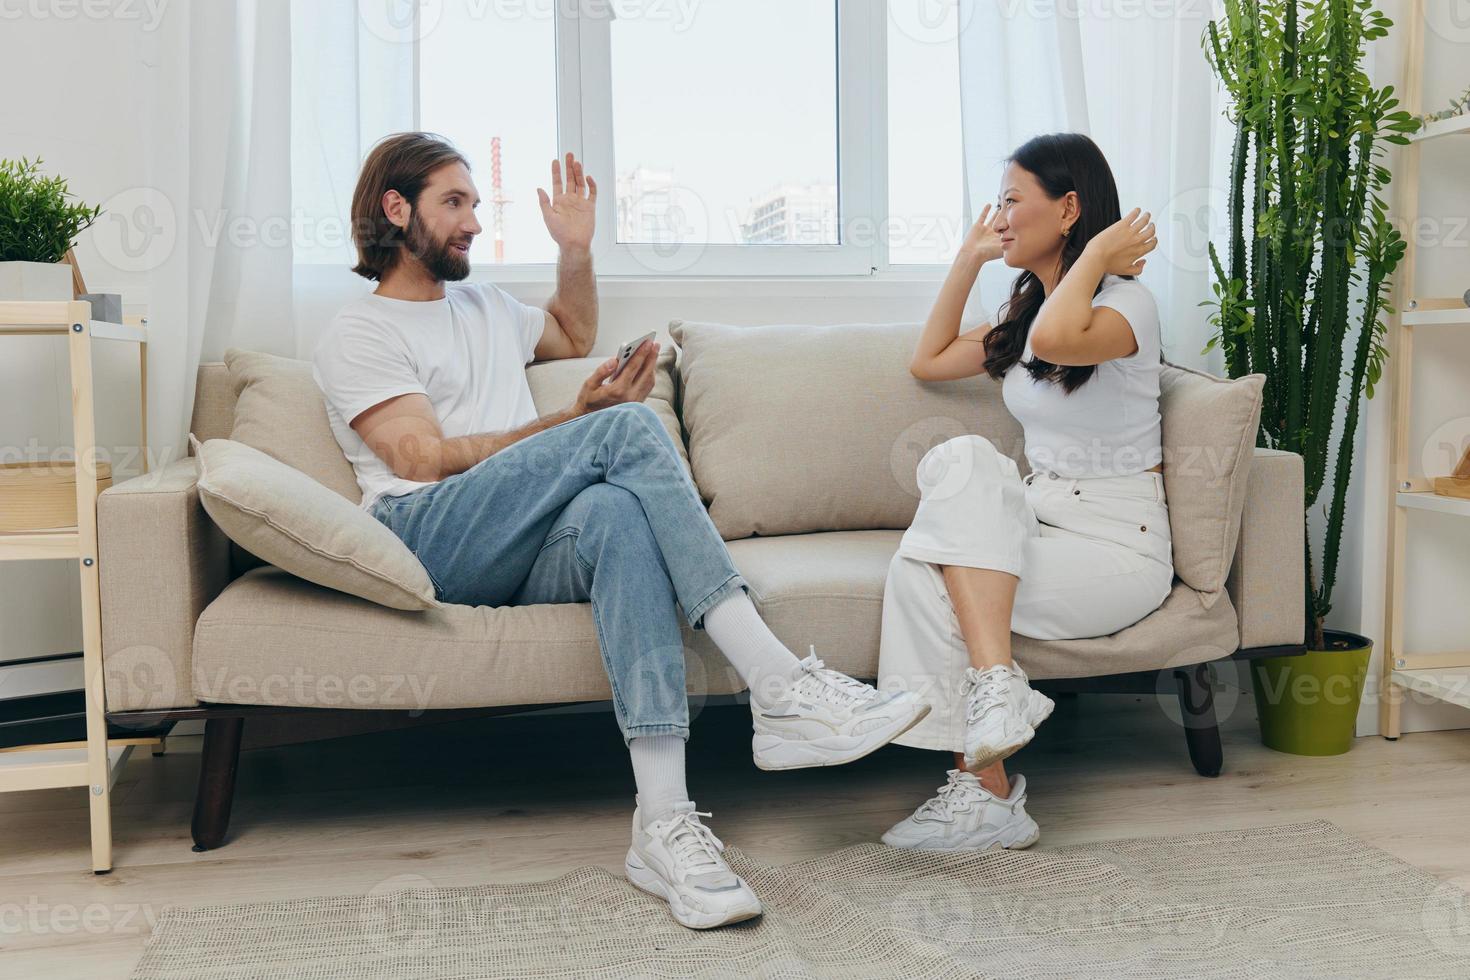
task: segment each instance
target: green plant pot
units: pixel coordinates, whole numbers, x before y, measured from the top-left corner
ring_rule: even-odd
[[[1251,661],[1251,671],[1262,740],[1267,747],[1292,755],[1325,756],[1346,753],[1353,743],[1357,717],[1372,650],[1372,641],[1356,634],[1327,630],[1325,636],[1327,650],[1311,650],[1300,656],[1267,657]]]

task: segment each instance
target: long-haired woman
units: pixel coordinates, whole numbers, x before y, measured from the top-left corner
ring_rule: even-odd
[[[955,754],[946,785],[882,837],[892,846],[932,849],[1021,848],[1035,843],[1040,831],[1025,810],[1026,788],[1022,775],[1008,776],[1002,761],[1026,744],[1054,707],[1012,659],[1011,632],[1044,640],[1110,635],[1160,607],[1173,585],[1171,539],[1162,472],[1159,403],[1161,343],[1157,304],[1137,276],[1157,242],[1149,214],[1122,215],[1113,174],[1097,145],[1079,133],[1035,137],[1016,150],[1005,166],[997,207],[986,206],[959,251],[915,349],[909,370],[919,379],[937,381],[985,374],[1002,383],[1003,403],[1023,428],[1028,475],[982,435],[962,436],[932,448],[919,463],[920,506],[889,568],[885,591],[879,687],[918,689],[934,706],[928,717],[896,742]],[[998,259],[1019,272],[996,320],[961,333],[962,312],[982,265]]]

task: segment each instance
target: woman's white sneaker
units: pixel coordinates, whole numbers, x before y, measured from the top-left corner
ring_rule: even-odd
[[[641,806],[634,809],[632,843],[625,862],[626,875],[635,886],[668,902],[674,918],[688,928],[705,929],[746,920],[761,914],[763,908],[749,885],[729,868],[722,856],[724,845],[698,818],[712,814],[696,811],[692,802],[676,803],[672,816],[643,826]]]
[[[798,672],[774,690],[752,690],[750,696],[754,732],[752,745],[755,764],[766,771],[842,764],[864,757],[913,727],[926,716],[931,707],[912,692],[881,692],[872,686],[825,667],[812,648],[811,656],[801,661]]]
[[[1024,849],[1039,840],[1040,829],[1025,811],[1026,785],[1023,775],[1012,775],[1010,798],[1001,798],[984,789],[974,774],[952,768],[947,784],[940,788],[937,795],[920,806],[912,815],[895,825],[881,837],[884,844],[899,848],[935,850],[981,850],[993,847]]]
[[[977,771],[1005,759],[1024,746],[1034,737],[1035,730],[1054,710],[1054,701],[1031,688],[1025,673],[1018,665],[994,665],[987,669],[968,668],[959,692],[967,696],[967,707],[964,752],[967,767]]]

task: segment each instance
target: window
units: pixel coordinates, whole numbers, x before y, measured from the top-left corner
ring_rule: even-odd
[[[963,152],[960,125],[960,88],[958,48],[960,9],[954,0],[889,0],[886,67],[888,100],[887,165],[887,239],[890,264],[950,264],[967,230],[963,223],[964,203]]]
[[[616,17],[610,28],[612,117],[617,220],[614,240],[621,244],[838,244],[837,12],[835,3],[785,0],[703,0],[685,23],[673,17],[634,16],[632,10]]]
[[[550,186],[550,162],[558,155],[555,23],[549,9],[535,17],[533,3],[514,8],[499,3],[445,3],[431,29],[422,31],[419,46],[419,127],[451,138],[468,159],[482,201],[476,212],[485,230],[471,246],[471,263],[548,263],[556,261],[556,247],[546,232],[535,189]],[[519,16],[496,15],[496,10],[518,10]]]
[[[549,161],[570,150],[599,177],[598,268],[607,275],[861,276],[945,265],[963,236],[957,33],[964,6],[952,0],[459,0],[435,3],[389,0],[389,19],[368,16],[383,0],[360,1],[354,26],[336,5],[293,5],[293,87],[293,187],[298,201],[321,221],[345,209],[362,155],[384,133],[412,127],[452,138],[469,159],[483,201],[476,212],[485,228],[470,256],[476,265],[504,264],[504,274],[545,278],[557,255],[541,218],[535,188],[549,186]],[[350,247],[298,252],[298,261],[340,261]],[[343,44],[323,47],[321,37],[343,37]],[[340,112],[355,98],[357,114]]]

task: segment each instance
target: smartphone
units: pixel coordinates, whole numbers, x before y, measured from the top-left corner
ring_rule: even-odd
[[[645,343],[653,339],[656,335],[656,331],[651,331],[643,336],[622,345],[618,353],[618,362],[612,374],[603,383],[610,383],[617,378],[633,354]]]

